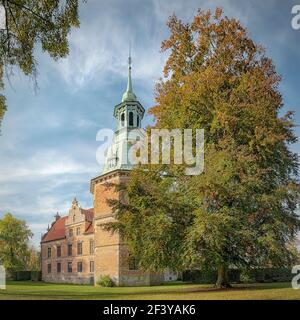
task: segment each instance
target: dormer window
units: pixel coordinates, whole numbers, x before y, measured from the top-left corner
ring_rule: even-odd
[[[134,116],[133,118],[133,112],[129,112],[129,126],[133,126],[134,125],[133,123],[134,121],[133,120]]]

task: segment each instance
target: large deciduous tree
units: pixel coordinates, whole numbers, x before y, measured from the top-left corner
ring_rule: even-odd
[[[299,199],[298,172],[298,158],[288,147],[297,140],[293,131],[293,113],[289,112],[281,118],[280,113],[283,106],[283,100],[278,88],[281,79],[272,62],[266,55],[264,49],[253,41],[238,20],[224,17],[221,9],[217,9],[214,13],[199,11],[191,23],[184,23],[174,16],[169,19],[170,36],[162,45],[162,51],[171,51],[164,70],[164,77],[158,84],[156,90],[156,104],[149,112],[156,117],[156,128],[205,129],[205,168],[203,174],[196,176],[186,176],[181,166],[148,166],[133,171],[132,178],[125,187],[128,199],[118,203],[112,200],[111,205],[116,209],[118,222],[110,227],[121,232],[143,268],[151,270],[162,270],[166,267],[181,268],[206,268],[218,270],[217,288],[229,286],[227,270],[232,267],[247,268],[269,266],[290,266],[294,259],[292,246],[300,226],[299,218],[296,211]]]
[[[35,45],[40,44],[43,51],[48,52],[52,58],[57,59],[65,56],[69,53],[68,39],[67,37],[72,27],[79,27],[78,8],[78,0],[42,0],[38,1],[32,0],[0,0],[1,9],[4,8],[5,16],[5,29],[0,30],[0,90],[4,91],[4,73],[9,75],[10,67],[17,66],[27,75],[35,77],[37,65],[34,55]],[[6,109],[5,96],[0,93],[0,125]]]
[[[28,242],[32,234],[25,222],[14,217],[10,213],[6,213],[0,221],[0,259],[6,269],[10,271],[20,271],[27,270],[30,253],[28,246]]]

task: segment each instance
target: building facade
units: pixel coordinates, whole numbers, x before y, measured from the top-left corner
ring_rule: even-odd
[[[41,240],[42,276],[43,281],[49,282],[93,284],[102,276],[107,275],[119,286],[135,286],[160,284],[163,280],[163,275],[143,271],[138,269],[136,260],[130,255],[124,242],[118,233],[112,233],[104,229],[104,224],[115,221],[114,213],[107,203],[107,199],[120,199],[121,194],[111,187],[112,184],[126,183],[129,178],[129,173],[132,167],[128,158],[128,150],[131,144],[135,132],[140,130],[145,110],[133,92],[131,76],[131,59],[129,56],[128,80],[127,89],[122,98],[122,102],[114,107],[114,113],[117,123],[113,141],[107,153],[103,171],[101,175],[91,179],[90,190],[93,195],[94,208],[84,209],[80,207],[76,199],[74,199],[68,214],[62,218],[58,213],[48,230]]]

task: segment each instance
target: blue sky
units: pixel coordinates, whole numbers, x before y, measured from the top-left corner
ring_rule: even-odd
[[[153,90],[156,81],[161,77],[166,55],[160,52],[160,42],[168,37],[167,19],[172,13],[189,22],[195,14],[198,8],[206,9],[218,6],[223,8],[226,15],[238,18],[248,29],[250,35],[267,49],[267,54],[274,59],[278,72],[283,76],[281,88],[285,103],[285,110],[291,109],[296,111],[296,123],[300,122],[300,97],[299,93],[300,77],[300,31],[293,30],[291,26],[291,10],[293,5],[300,4],[300,1],[261,0],[172,0],[88,0],[87,4],[81,4],[80,11],[81,28],[73,31],[70,36],[70,55],[66,58],[55,62],[37,47],[36,52],[38,63],[38,90],[34,89],[33,82],[16,70],[6,83],[6,93],[9,108],[4,119],[0,141],[0,217],[6,212],[10,212],[18,217],[26,220],[34,233],[33,243],[37,245],[41,236],[57,211],[65,215],[75,195],[83,207],[93,207],[92,196],[89,191],[89,180],[102,172],[96,161],[96,151],[99,144],[96,140],[96,132],[102,128],[114,128],[113,107],[119,103],[126,86],[128,46],[131,42],[133,61],[133,81],[135,93],[146,109],[154,105]],[[300,151],[300,143],[293,145],[293,150]],[[144,122],[148,123],[152,120],[147,116]]]

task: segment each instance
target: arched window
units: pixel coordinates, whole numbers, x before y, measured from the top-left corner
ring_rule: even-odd
[[[139,116],[137,116],[137,127],[139,127]]]
[[[121,116],[121,122],[122,126],[124,126],[125,120],[125,113],[122,113]]]
[[[129,112],[129,126],[133,126],[133,112]]]

